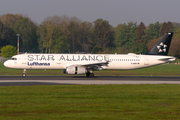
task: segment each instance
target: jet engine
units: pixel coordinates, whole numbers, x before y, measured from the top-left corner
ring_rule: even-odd
[[[70,74],[85,74],[86,73],[86,69],[87,68],[83,67],[69,66],[68,68],[67,66],[65,70],[63,70],[63,73]]]

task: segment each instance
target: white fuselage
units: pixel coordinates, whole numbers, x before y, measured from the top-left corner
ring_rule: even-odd
[[[77,66],[79,66],[89,64],[94,64],[109,61],[109,64],[106,66],[102,66],[103,69],[120,70],[124,70],[135,69],[152,66],[165,63],[170,61],[174,61],[175,57],[168,56],[148,55],[139,55],[133,54],[129,53],[131,54],[24,54],[16,55],[12,57],[14,59],[7,60],[4,64],[6,67],[18,69],[67,69],[65,68],[72,65]]]

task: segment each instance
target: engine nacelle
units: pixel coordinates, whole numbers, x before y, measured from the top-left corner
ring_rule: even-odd
[[[63,70],[63,73],[70,74],[85,74],[86,72],[86,68],[85,67],[81,67],[69,66],[68,68],[67,66],[65,70]]]

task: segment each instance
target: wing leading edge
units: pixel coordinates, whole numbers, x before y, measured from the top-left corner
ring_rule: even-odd
[[[86,64],[72,65],[78,67],[83,66],[84,67],[88,70],[93,70],[91,71],[98,70],[103,70],[102,66],[108,66],[109,62],[110,61],[107,61],[105,62],[90,63]]]

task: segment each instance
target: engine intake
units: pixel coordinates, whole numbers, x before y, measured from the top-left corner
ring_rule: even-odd
[[[70,74],[85,74],[86,72],[86,68],[85,67],[81,67],[69,66],[68,68],[67,66],[65,70],[63,70],[63,73]]]

